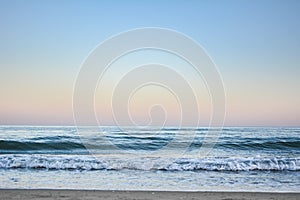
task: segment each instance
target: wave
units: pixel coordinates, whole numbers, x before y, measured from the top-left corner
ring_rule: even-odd
[[[27,155],[0,155],[0,169],[28,169],[32,170],[36,169],[57,170],[125,170],[123,169],[132,170],[139,170],[148,171],[152,170],[173,171],[250,171],[254,171],[258,170],[263,171],[300,171],[300,158],[283,158],[269,157],[261,158],[257,157],[239,158],[220,157],[208,158],[183,158],[172,161],[165,158],[151,158],[147,157],[139,158],[124,158],[120,159],[112,158],[96,158],[89,156],[70,156],[62,155],[64,156],[42,155]]]
[[[128,137],[130,136],[122,137],[112,136],[104,138],[102,137],[89,138],[83,139],[84,145],[79,137],[59,136],[53,137],[37,137],[24,140],[0,140],[0,153],[20,153],[28,151],[36,152],[40,152],[42,151],[50,153],[53,151],[79,151],[77,150],[86,151],[86,146],[92,149],[99,150],[107,150],[113,146],[117,147],[124,150],[147,150],[151,151],[158,150],[172,142],[173,146],[168,146],[168,148],[183,148],[189,146],[189,150],[198,149],[202,146],[203,138],[196,138],[191,144],[187,144],[187,140],[173,141],[171,137],[161,137],[157,136],[151,137],[147,136],[143,137]],[[252,139],[246,138],[220,138],[218,142],[214,146],[214,148],[222,149],[239,150],[296,150],[296,151],[300,150],[300,142],[299,138],[285,138],[281,139],[271,138],[265,138],[261,139],[257,138]]]
[[[242,141],[226,141],[220,142],[215,145],[216,148],[226,148],[230,149],[247,150],[261,150],[272,149],[276,150],[293,149],[299,149],[300,151],[300,142],[299,140],[295,140],[289,139],[289,141],[277,140],[273,140],[269,139],[261,141],[257,139],[253,140],[247,140],[243,139]],[[190,146],[194,148],[201,147],[202,143],[200,142],[195,142]]]
[[[44,142],[34,141],[21,141],[23,142],[17,141],[1,141],[0,139],[0,152],[3,151],[17,150],[21,151],[40,150],[66,150],[79,149],[83,149],[85,148],[83,144],[79,142],[63,141],[48,141]]]

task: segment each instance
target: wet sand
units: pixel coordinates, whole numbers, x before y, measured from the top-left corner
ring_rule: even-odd
[[[267,200],[273,200],[277,199],[288,200],[300,200],[300,193],[275,193],[247,192],[184,192],[162,191],[110,191],[88,190],[56,190],[24,189],[0,189],[0,200],[12,200],[16,199],[33,200],[39,199],[48,200],[58,199],[69,200],[94,200],[98,199],[102,200],[118,200],[116,199],[125,200],[133,199],[144,200],[156,199],[163,200],[177,200],[194,199],[209,200],[213,199],[218,200],[236,200],[240,199],[245,200],[260,200],[258,199]]]

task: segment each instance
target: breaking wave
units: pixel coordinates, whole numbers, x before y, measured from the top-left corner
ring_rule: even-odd
[[[231,158],[227,157],[201,158],[184,158],[178,159],[173,162],[169,162],[164,158],[151,158],[147,157],[139,158],[95,158],[91,156],[82,156],[78,155],[74,156],[70,155],[11,155],[0,155],[0,169],[28,169],[64,170],[122,170],[126,169],[131,170],[139,170],[148,171],[152,170],[175,171],[197,171],[201,170],[212,171],[251,171],[255,170],[268,171],[300,171],[300,158],[288,158],[266,157]]]

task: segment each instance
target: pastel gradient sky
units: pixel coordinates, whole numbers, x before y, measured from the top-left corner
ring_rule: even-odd
[[[176,30],[190,36],[204,47],[217,65],[222,76],[226,88],[227,102],[227,113],[225,125],[230,126],[300,126],[300,1],[294,0],[284,1],[280,0],[217,1],[213,0],[201,1],[154,0],[148,1],[118,0],[106,1],[46,0],[42,1],[36,0],[0,0],[0,125],[73,125],[72,104],[72,98],[73,86],[83,61],[98,44],[107,38],[120,32],[135,28],[150,27],[162,27]]]

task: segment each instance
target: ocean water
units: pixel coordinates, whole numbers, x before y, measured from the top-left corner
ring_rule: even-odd
[[[79,127],[9,126],[0,126],[0,188],[46,188],[118,190],[153,190],[198,191],[274,191],[283,192],[300,191],[300,128],[248,127],[226,127],[217,135],[205,128],[167,128],[159,129],[142,127],[121,129],[117,127]]]

